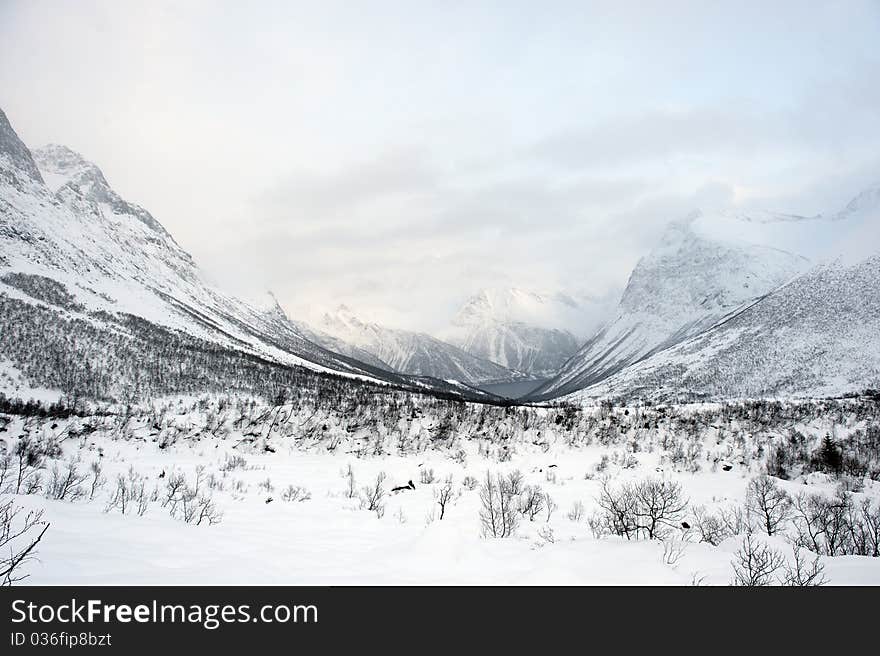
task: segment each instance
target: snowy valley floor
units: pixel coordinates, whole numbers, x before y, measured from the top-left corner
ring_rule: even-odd
[[[521,441],[503,458],[483,440],[461,441],[453,451],[428,449],[406,455],[366,455],[344,442],[332,451],[302,447],[293,435],[242,443],[242,431],[233,429],[217,437],[202,431],[192,438],[193,415],[182,414],[164,419],[165,425],[181,424],[191,437],[165,441],[144,417],[123,431],[81,433],[84,418],[29,420],[9,416],[2,435],[5,453],[12,454],[19,434],[56,442],[63,450],[42,468],[43,493],[13,495],[16,503],[30,509],[43,509],[50,527],[38,547],[38,558],[25,564],[26,584],[397,584],[728,585],[734,577],[731,562],[743,536],[729,537],[716,546],[701,542],[694,532],[674,530],[668,540],[627,540],[616,536],[594,537],[587,520],[597,509],[601,475],[608,475],[614,485],[651,477],[680,483],[690,506],[684,517],[693,524],[691,508],[701,505],[710,508],[743,504],[748,481],[762,471],[761,461],[745,459],[724,447],[716,434],[703,434],[699,472],[672,465],[665,450],[637,451],[623,444],[569,446],[565,443]],[[514,537],[481,538],[480,490],[465,487],[466,476],[482,481],[487,472],[506,473],[520,469],[527,484],[540,486],[558,507],[547,517],[546,507],[531,521],[524,515]],[[168,480],[181,473],[192,486],[202,466],[200,486],[223,516],[217,524],[192,525],[172,516],[168,505],[163,507]],[[73,501],[48,499],[45,491],[53,467],[60,467],[77,456],[84,476],[92,462],[101,461],[106,482],[89,502],[89,479],[80,484],[87,497]],[[862,556],[821,557],[827,580],[833,585],[880,585],[880,559]],[[118,505],[109,509],[118,476],[131,470],[144,485],[146,510],[141,516],[131,505],[123,515]],[[778,483],[793,496],[801,491],[833,493],[835,485],[828,476],[814,472]],[[364,488],[375,483],[379,472],[385,472],[383,513],[363,509]],[[453,493],[441,521],[437,495],[451,475]],[[867,478],[858,498],[880,499],[880,484]],[[783,538],[760,538],[790,557],[792,549]],[[304,500],[287,500],[289,485],[305,489],[311,497]],[[350,496],[349,466],[354,474],[356,496]],[[412,480],[416,488],[390,492]],[[814,427],[817,435],[827,428],[820,420]]]

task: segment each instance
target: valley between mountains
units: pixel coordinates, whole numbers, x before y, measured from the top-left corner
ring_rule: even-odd
[[[859,191],[847,205],[817,216],[731,211],[672,217],[661,239],[639,261],[614,299],[586,294],[580,280],[557,290],[505,285],[471,290],[442,328],[429,332],[385,325],[329,298],[309,316],[293,316],[270,291],[257,300],[236,297],[211,283],[190,254],[149,210],[119,196],[99,166],[66,146],[27,147],[0,110],[0,522],[0,574],[4,583],[579,584],[761,585],[880,584],[880,246],[870,240],[880,219],[880,187]],[[805,233],[823,236],[824,251],[800,254],[796,244]]]

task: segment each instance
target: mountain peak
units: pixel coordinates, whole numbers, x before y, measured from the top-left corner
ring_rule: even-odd
[[[33,150],[34,159],[44,176],[45,182],[53,192],[58,192],[62,186],[70,184],[85,194],[93,197],[106,196],[113,192],[103,173],[98,166],[87,160],[79,153],[66,146],[57,144],[50,144]],[[87,184],[90,188],[86,190]]]
[[[170,238],[170,234],[147,210],[135,204],[127,202],[110,186],[103,172],[98,166],[67,146],[56,144],[50,144],[33,151],[34,159],[48,187],[56,194],[61,194],[68,190],[85,201],[107,206],[115,214],[132,216],[153,230]]]
[[[880,210],[880,183],[863,191],[853,198],[840,213],[833,218],[837,219],[845,219],[850,215],[865,212]]]
[[[7,174],[3,176],[11,182],[18,180],[21,174],[34,181],[44,182],[31,153],[15,132],[5,113],[0,108],[0,175]]]
[[[265,298],[263,302],[256,305],[266,317],[278,319],[284,322],[289,322],[290,320],[286,312],[281,305],[277,298],[271,290],[267,290]]]

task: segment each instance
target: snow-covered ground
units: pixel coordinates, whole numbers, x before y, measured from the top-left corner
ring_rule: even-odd
[[[458,440],[453,448],[416,448],[413,453],[372,455],[369,442],[336,427],[317,426],[327,437],[317,441],[303,437],[306,432],[276,430],[282,421],[299,422],[270,412],[257,429],[220,427],[212,410],[205,413],[188,401],[185,411],[158,419],[149,413],[122,423],[116,418],[41,420],[12,418],[0,435],[8,453],[22,434],[59,443],[64,451],[40,472],[45,484],[53,467],[79,456],[84,474],[92,462],[101,461],[107,482],[91,500],[61,501],[46,499],[44,494],[16,495],[16,502],[30,509],[42,509],[51,525],[39,546],[38,559],[26,564],[27,584],[613,584],[730,584],[733,574],[731,562],[743,536],[732,537],[715,546],[701,542],[693,531],[674,530],[667,541],[594,537],[587,520],[596,510],[602,476],[610,476],[613,486],[650,477],[680,483],[691,504],[684,517],[693,525],[692,508],[701,504],[709,508],[743,504],[747,482],[763,470],[763,461],[755,456],[764,438],[723,437],[709,427],[704,434],[697,467],[673,464],[662,428],[635,448],[629,441],[567,445],[555,434],[538,441],[530,432],[503,444],[484,439]],[[481,537],[479,487],[467,490],[465,477],[484,478],[487,471],[506,473],[520,469],[527,484],[540,486],[558,507],[548,518],[545,509],[531,521],[524,516],[513,538]],[[219,524],[195,526],[171,517],[162,503],[168,481],[179,472],[192,482],[203,466],[201,487],[223,514]],[[821,558],[829,584],[880,584],[880,558],[846,556]],[[144,515],[105,509],[114,491],[116,477],[132,468],[143,478],[150,500]],[[793,496],[800,491],[833,493],[834,482],[815,472],[778,483]],[[363,488],[374,484],[380,472],[386,473],[383,514],[362,508]],[[441,521],[437,495],[451,475],[453,494]],[[858,498],[880,499],[880,483],[866,479]],[[297,502],[284,499],[288,486],[305,487],[311,498]],[[797,427],[818,436],[829,427],[823,419]],[[791,548],[781,537],[763,539],[790,556]],[[852,430],[864,425],[850,420],[834,432]],[[412,480],[416,489],[390,491]],[[350,496],[349,466],[353,472],[355,496]],[[75,435],[87,424],[96,430]],[[556,410],[533,410],[536,417]]]

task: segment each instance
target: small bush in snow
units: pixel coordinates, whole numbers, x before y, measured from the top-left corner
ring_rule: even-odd
[[[450,474],[444,482],[443,486],[434,491],[434,498],[440,509],[439,519],[442,520],[444,518],[447,506],[454,500],[454,494],[453,479]]]
[[[384,499],[386,495],[384,484],[387,475],[381,471],[372,485],[363,487],[361,495],[361,507],[369,511],[375,512],[380,519],[383,515],[385,510]]]
[[[69,460],[62,465],[55,463],[52,468],[45,492],[46,497],[51,499],[75,501],[87,495],[83,485],[88,479],[88,474],[79,471],[80,461],[79,457],[72,456]]]
[[[680,484],[669,481],[662,481],[649,478],[635,483],[625,483],[616,489],[611,489],[608,479],[602,480],[602,490],[597,502],[601,510],[600,517],[604,525],[610,533],[631,539],[663,539],[674,529],[679,528],[688,503],[684,497]]]
[[[116,487],[110,500],[105,507],[104,512],[109,512],[116,509],[122,514],[134,513],[140,516],[144,515],[149,506],[150,496],[146,489],[146,479],[131,468],[126,475],[118,474],[116,481]]]
[[[484,537],[505,538],[514,535],[519,525],[519,514],[517,508],[517,498],[523,489],[523,478],[521,473],[516,471],[506,476],[499,473],[494,478],[488,470],[479,491],[481,504],[479,515],[481,522],[481,532]]]
[[[98,490],[100,490],[106,484],[106,479],[103,474],[103,467],[100,460],[95,460],[90,464],[89,471],[90,484],[89,487],[89,501],[93,500]]]
[[[282,494],[282,500],[289,502],[301,502],[311,499],[311,494],[307,489],[301,486],[295,486],[291,484],[286,488]]]
[[[231,455],[227,454],[225,460],[219,467],[220,471],[226,473],[234,471],[237,469],[246,469],[248,464],[246,459],[242,456],[238,454]]]
[[[567,518],[571,521],[576,522],[580,522],[584,515],[585,509],[584,504],[580,501],[575,501],[567,514]]]
[[[794,587],[812,587],[824,585],[827,581],[824,572],[824,567],[818,555],[808,561],[803,549],[797,545],[793,545],[793,560],[788,563],[782,553],[762,543],[750,533],[745,537],[739,550],[735,553],[732,563],[734,575],[731,585],[738,586],[761,587],[775,585]]]
[[[785,560],[782,554],[756,539],[750,532],[745,538],[739,550],[735,553],[732,563],[734,574],[731,586],[762,587],[777,584],[776,574],[784,567]]]

